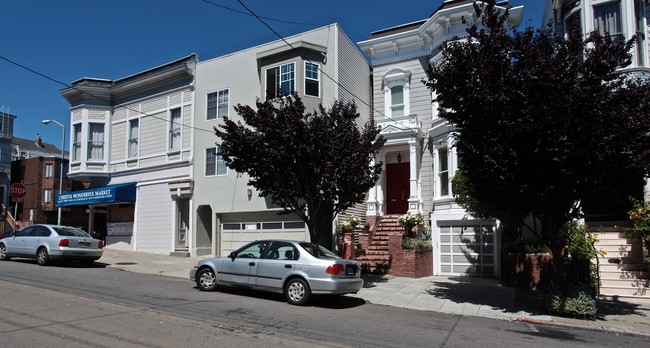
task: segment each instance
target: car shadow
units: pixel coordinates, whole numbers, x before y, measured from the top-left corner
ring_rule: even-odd
[[[82,261],[66,260],[61,260],[59,261],[49,261],[46,265],[40,267],[49,267],[72,268],[105,268],[109,265],[104,263],[99,262],[95,262],[91,264],[80,262]],[[12,257],[11,262],[16,262],[20,263],[37,265],[36,260],[28,258],[22,258]]]
[[[341,295],[313,295],[305,307],[313,307],[329,309],[351,309],[366,304],[366,303],[363,299]],[[234,287],[220,286],[217,291],[227,294],[257,298],[270,301],[287,303],[287,302],[283,294],[278,293],[239,287]],[[195,285],[194,289],[199,289]]]

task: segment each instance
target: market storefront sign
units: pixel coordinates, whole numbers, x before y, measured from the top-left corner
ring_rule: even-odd
[[[121,184],[109,185],[91,189],[76,191],[61,194],[56,196],[56,206],[59,207],[77,205],[85,205],[107,203],[131,203],[136,201],[136,183],[125,183]]]

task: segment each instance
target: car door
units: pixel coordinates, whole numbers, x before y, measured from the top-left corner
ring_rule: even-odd
[[[257,287],[275,290],[282,290],[283,286],[283,282],[287,275],[295,271],[298,265],[297,260],[299,256],[297,248],[291,242],[278,241],[274,241],[268,248],[262,259],[258,263],[256,270],[256,276],[255,278]]]
[[[246,245],[231,254],[233,256],[225,260],[224,261],[221,268],[221,281],[237,285],[255,286],[255,282],[254,277],[255,277],[257,265],[266,249],[266,246],[270,243],[267,241],[257,241]]]
[[[13,255],[18,255],[22,256],[27,255],[26,246],[29,241],[34,230],[34,226],[30,226],[25,228],[20,231],[18,231],[17,235],[10,240],[6,244],[7,248],[7,252]]]
[[[37,250],[39,246],[43,245],[48,237],[50,236],[51,232],[49,228],[44,226],[31,226],[34,228],[30,234],[29,238],[25,237],[25,254],[30,255],[36,255]]]

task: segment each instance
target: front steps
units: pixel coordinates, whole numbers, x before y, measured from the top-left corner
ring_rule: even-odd
[[[364,255],[358,256],[357,259],[361,266],[362,272],[376,274],[387,274],[391,266],[392,258],[390,251],[390,240],[392,236],[403,234],[404,228],[397,222],[398,216],[384,216],[375,231],[370,240],[370,244]]]

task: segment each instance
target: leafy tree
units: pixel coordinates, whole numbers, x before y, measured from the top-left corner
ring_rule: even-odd
[[[628,41],[592,33],[585,38],[577,31],[571,32],[567,38],[555,36],[549,28],[544,30],[528,27],[522,31],[507,28],[508,13],[499,14],[493,1],[483,7],[474,4],[481,23],[467,29],[468,37],[446,43],[442,51],[443,61],[430,69],[425,84],[437,93],[441,116],[458,129],[456,138],[462,177],[455,178],[462,204],[477,216],[497,218],[522,223],[530,214],[541,224],[529,227],[550,243],[554,256],[558,285],[564,286],[562,250],[566,244],[562,232],[568,221],[581,214],[580,202],[590,201],[621,189],[640,188],[640,181],[650,170],[650,110],[648,103],[650,88],[648,81],[619,71],[630,64],[634,37]],[[620,180],[631,176],[637,180]]]
[[[331,248],[331,224],[335,215],[358,203],[362,202],[368,190],[375,185],[381,171],[381,163],[371,164],[385,140],[379,134],[379,130],[372,119],[360,129],[357,123],[359,115],[354,103],[334,102],[330,109],[326,109],[321,105],[311,113],[305,113],[305,106],[296,94],[276,100],[256,103],[256,110],[249,106],[239,104],[234,109],[244,122],[226,119],[223,125],[215,128],[215,133],[221,140],[224,160],[232,170],[250,175],[249,184],[257,189],[261,196],[268,196],[287,213],[294,212],[308,225],[311,241]]]

